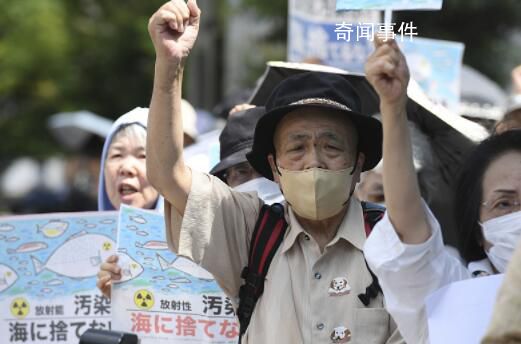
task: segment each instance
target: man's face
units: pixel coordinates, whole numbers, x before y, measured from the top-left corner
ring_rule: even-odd
[[[355,179],[357,181],[364,159],[363,153],[359,155],[358,161],[355,162],[358,138],[356,130],[349,120],[343,115],[330,110],[311,108],[301,108],[285,116],[277,126],[274,137],[274,143],[276,154],[276,163],[282,168],[293,171],[300,171],[312,168],[320,168],[332,170],[341,170],[357,165]],[[275,159],[272,155],[268,157],[276,183],[280,183],[275,164]]]

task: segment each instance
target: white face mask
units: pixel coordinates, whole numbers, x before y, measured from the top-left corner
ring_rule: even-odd
[[[521,235],[521,211],[515,212],[488,220],[481,224],[484,237],[492,246],[486,253],[489,259],[494,266],[500,273],[504,273],[509,262],[517,246],[517,244]]]
[[[274,203],[280,203],[284,201],[284,198],[279,188],[278,184],[267,179],[262,177],[248,181],[233,188],[235,191],[244,192],[257,192],[259,198],[261,198],[266,204],[270,205]]]
[[[280,181],[284,196],[292,208],[295,213],[304,218],[314,220],[323,220],[338,214],[346,204],[350,197],[353,177],[353,168],[336,171],[318,168],[313,168],[302,171],[289,171],[279,167],[280,175]]]

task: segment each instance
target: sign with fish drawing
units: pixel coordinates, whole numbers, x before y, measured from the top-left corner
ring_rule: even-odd
[[[110,329],[110,302],[96,289],[96,277],[101,263],[116,250],[117,212],[79,213],[32,215],[0,218],[0,343],[77,343],[81,334],[90,328],[101,329]]]
[[[121,206],[118,230],[118,263],[122,270],[122,280],[112,286],[112,302],[113,306],[112,329],[138,334],[142,344],[171,343],[236,343],[238,339],[239,329],[230,300],[224,294],[209,273],[188,259],[177,256],[169,250],[166,242],[164,217],[156,212]]]

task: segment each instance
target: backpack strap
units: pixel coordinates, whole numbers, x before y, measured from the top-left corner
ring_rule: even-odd
[[[363,211],[364,221],[366,236],[369,236],[376,223],[382,219],[385,213],[385,208],[377,204],[372,203],[368,202],[361,202],[362,207]],[[378,293],[382,292],[380,285],[376,276],[371,270],[368,265],[366,260],[366,265],[370,273],[372,278],[372,282],[366,289],[365,293],[359,294],[358,297],[362,303],[367,307],[372,299],[377,297]]]
[[[288,226],[284,216],[284,207],[280,204],[276,203],[270,206],[264,205],[261,209],[251,239],[248,264],[241,272],[241,277],[246,282],[239,288],[239,306],[237,312],[240,325],[240,330],[239,343],[248,326],[257,301],[264,291],[264,282],[270,265],[273,258],[283,239]],[[363,212],[365,229],[366,235],[369,235],[373,227],[383,216],[385,212],[385,208],[376,204],[365,202],[361,202]],[[359,298],[364,305],[368,306],[371,299],[375,298],[381,290],[377,278],[372,271],[367,267],[372,277],[372,284],[366,288],[366,292],[358,295]]]
[[[283,239],[288,226],[284,216],[284,207],[280,204],[276,203],[270,206],[266,205],[262,207],[253,232],[250,245],[248,264],[241,272],[241,276],[246,282],[239,288],[239,305],[237,313],[240,325],[240,338],[245,333],[250,321],[256,302],[263,293],[265,278],[272,260]]]

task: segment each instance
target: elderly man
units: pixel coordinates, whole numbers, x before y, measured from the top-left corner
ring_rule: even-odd
[[[259,174],[278,183],[287,201],[282,212],[288,228],[272,260],[262,286],[264,292],[257,302],[246,332],[242,337],[243,343],[390,343],[402,341],[393,321],[385,310],[383,295],[375,292],[366,297],[361,297],[375,281],[365,262],[362,250],[370,226],[364,220],[365,213],[362,204],[352,194],[361,171],[374,167],[381,158],[382,127],[377,120],[360,114],[360,99],[350,83],[340,76],[324,73],[305,73],[285,80],[275,89],[266,106],[266,113],[256,126],[252,151],[247,159]],[[253,194],[236,192],[217,178],[190,170],[183,161],[182,123],[180,104],[184,65],[197,38],[201,12],[194,1],[173,0],[163,5],[149,20],[149,31],[157,54],[153,94],[150,108],[147,163],[148,178],[165,198],[165,216],[169,244],[180,255],[190,258],[211,272],[225,292],[236,302],[242,282],[241,272],[248,263],[251,236],[264,203]],[[382,108],[394,107],[382,96]],[[374,69],[387,67],[382,64]]]

